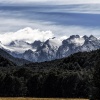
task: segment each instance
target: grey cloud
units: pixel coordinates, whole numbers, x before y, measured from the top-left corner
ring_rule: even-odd
[[[30,5],[32,6],[28,5],[23,6],[19,5],[3,5],[1,6],[0,7],[0,31],[2,32],[11,31],[15,31],[21,28],[27,27],[38,28],[44,30],[49,30],[53,31],[56,35],[62,35],[81,34],[94,34],[98,35],[100,31],[99,29],[100,27],[100,19],[99,21],[100,16],[100,12],[99,10],[97,14],[95,13],[99,8],[94,10],[92,14],[90,10],[90,7],[83,9],[85,10],[80,9],[82,10],[78,10],[84,6],[82,5]],[[94,9],[93,6],[92,7],[91,5],[92,9]],[[100,6],[99,4],[98,6]],[[96,6],[97,8],[97,5]]]
[[[19,6],[1,6],[0,9],[2,11],[0,16],[3,17],[7,18],[11,17],[9,18],[23,19],[32,21],[33,20],[37,20],[47,22],[51,22],[57,25],[70,25],[85,26],[92,27],[96,26],[94,27],[99,27],[100,25],[99,21],[98,21],[100,17],[100,14],[82,13],[78,12],[80,11],[77,12],[78,7],[76,10],[76,13],[74,9],[74,11],[72,11],[71,7],[72,8],[73,5],[67,6],[45,6],[41,5],[43,6],[23,6],[25,7]],[[71,13],[70,10],[70,8],[71,9]],[[100,6],[99,4],[98,6]],[[100,13],[100,11],[98,12]]]
[[[52,3],[59,4],[78,4],[82,3],[80,4],[85,3],[100,3],[100,0],[1,0],[0,2],[3,3],[29,3],[32,2],[30,3],[35,2],[43,3],[41,2],[45,3],[49,3],[54,4]]]

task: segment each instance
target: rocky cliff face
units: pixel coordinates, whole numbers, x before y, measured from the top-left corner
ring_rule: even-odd
[[[12,42],[8,44],[10,45],[2,45],[4,44],[0,43],[0,48],[5,50],[13,56],[18,58],[22,58],[27,60],[35,62],[39,62],[48,61],[61,58],[66,57],[70,55],[80,51],[80,52],[87,51],[87,52],[98,49],[100,48],[100,40],[95,37],[92,35],[88,37],[89,36],[84,36],[82,37],[78,35],[73,35],[71,36],[69,38],[62,40],[55,37],[53,38],[51,38],[43,42],[42,43],[39,39],[39,41],[34,41],[33,43],[29,43],[25,41],[21,41],[15,40],[17,41],[12,41]]]

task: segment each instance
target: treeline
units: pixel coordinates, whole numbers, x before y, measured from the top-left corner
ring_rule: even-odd
[[[87,52],[80,53],[82,52],[80,52],[63,59],[56,60],[48,62],[38,63],[34,63],[28,64],[21,66],[20,67],[15,65],[11,62],[9,63],[7,62],[8,60],[4,63],[2,63],[1,57],[0,62],[0,96],[9,97],[50,97],[77,98],[89,98],[93,99],[100,100],[100,50],[95,50],[97,51]]]
[[[23,97],[21,96],[36,97],[64,97],[73,98],[77,97],[84,98],[82,97],[88,98],[89,89],[88,86],[89,85],[87,81],[88,76],[86,75],[88,74],[84,69],[84,72],[83,71],[83,70],[78,72],[70,71],[70,72],[66,70],[49,70],[49,72],[45,71],[42,72],[42,70],[40,71],[36,71],[36,72],[27,68],[22,68],[20,69],[16,69],[18,70],[13,69],[8,72],[9,71],[4,71],[4,68],[3,70],[4,72],[1,71],[0,74],[0,96],[7,96],[12,97],[10,96],[18,97],[16,96]],[[83,74],[84,73],[85,73],[85,75]]]

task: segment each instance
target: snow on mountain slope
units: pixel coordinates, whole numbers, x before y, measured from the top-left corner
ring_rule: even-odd
[[[9,46],[20,47],[26,47],[30,46],[30,44],[24,41],[20,41],[17,40],[13,41],[9,44]]]
[[[32,48],[36,49],[36,50],[41,46],[43,45],[43,41],[42,43],[39,39],[38,41],[35,41],[31,44]]]
[[[62,43],[62,41],[61,40],[54,37],[55,38],[51,38],[47,40],[44,44],[46,46],[47,46],[52,49],[58,49],[59,47]]]
[[[53,37],[53,33],[49,31],[42,31],[35,29],[37,30],[30,29],[32,28],[26,27],[28,28],[25,28],[13,33],[10,33],[0,34],[0,48],[7,51],[7,52],[13,56],[18,58],[22,58],[30,61],[37,62],[48,61],[65,57],[77,52],[81,51],[81,52],[85,51],[89,51],[88,52],[92,50],[100,49],[100,39],[97,38],[92,35],[90,36],[85,36],[73,35],[69,37],[69,38],[65,36],[59,37]]]
[[[28,43],[22,40],[23,41],[14,40],[16,41],[13,41],[7,45],[5,46],[12,49],[12,52],[23,53],[27,50],[32,49],[32,48],[31,44]]]
[[[4,45],[0,42],[0,49],[3,49],[7,51],[12,51],[12,49]]]
[[[60,45],[61,46],[62,45],[62,41],[60,39],[53,37],[55,38],[51,38],[46,41],[43,43],[42,42],[42,46],[41,44],[37,49],[36,52],[34,52],[31,50],[26,51],[23,55],[24,59],[28,59],[26,60],[30,59],[30,61],[36,61],[34,62],[38,61],[38,62],[51,60],[56,59],[56,53]]]
[[[35,49],[31,44],[35,42],[33,41],[45,41],[50,38],[52,38],[54,34],[50,31],[42,31],[38,29],[33,29],[29,27],[26,27],[26,28],[18,30],[17,32],[11,32],[3,34],[0,34],[0,40],[2,44],[2,47],[8,51],[10,51],[10,52],[15,54],[16,52],[17,54],[20,53],[20,54],[25,52],[26,51],[30,49],[30,50],[35,51],[36,51],[36,47]]]
[[[81,51],[79,52],[87,51],[88,52],[92,50],[100,49],[100,40],[99,40],[95,37],[92,35],[90,37],[86,36],[84,36],[80,38],[80,36],[76,35],[72,35],[74,36],[69,36],[71,37],[63,41],[62,45],[60,46],[57,52],[57,58],[60,58],[68,56],[72,54]],[[79,41],[76,41],[77,40]]]
[[[37,62],[48,61],[61,58],[65,57],[77,52],[81,51],[81,52],[85,51],[89,51],[88,52],[92,50],[95,50],[100,48],[100,40],[95,37],[92,35],[88,37],[89,36],[82,36],[84,37],[77,35],[73,35],[68,38],[62,41],[61,38],[50,38],[47,40],[43,42],[39,41],[37,41],[37,40],[32,43],[29,43],[23,40],[22,41],[17,40],[13,41],[7,45],[3,45],[1,42],[1,48],[7,50],[12,56],[25,59],[30,61]]]
[[[83,37],[78,36],[80,35],[73,36],[75,35],[69,37],[71,38],[67,39],[69,40],[69,43],[74,44],[77,46],[82,46],[83,45],[85,41]]]

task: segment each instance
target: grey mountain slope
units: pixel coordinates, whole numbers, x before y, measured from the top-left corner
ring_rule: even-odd
[[[16,64],[15,64],[11,61],[7,59],[4,57],[3,58],[0,54],[0,68],[3,67],[10,67],[8,68],[16,67]]]
[[[68,38],[62,41],[54,37],[55,38],[51,38],[43,42],[39,41],[35,41],[34,43],[30,44],[29,44],[25,42],[26,45],[24,45],[25,47],[30,46],[32,47],[27,50],[25,50],[25,48],[23,53],[18,53],[18,50],[16,54],[16,52],[10,52],[9,50],[9,52],[12,56],[28,60],[32,62],[41,62],[48,61],[56,59],[58,59],[69,56],[72,54],[79,52],[83,52],[86,51],[88,52],[94,50],[100,49],[100,40],[93,36],[94,35],[88,36],[86,36],[86,35],[82,37],[78,35],[73,35]],[[24,60],[20,60],[16,58],[17,59],[16,61],[14,60],[15,58],[13,60],[12,57],[11,58],[10,56],[10,60],[14,61],[16,62],[14,63],[19,62],[20,64],[23,63],[21,64],[28,62]],[[20,41],[20,43],[24,44],[24,43]],[[9,59],[9,56],[7,56],[8,57]],[[17,45],[16,46],[17,48]]]
[[[16,58],[12,56],[8,53],[5,51],[1,49],[0,50],[0,56],[1,56],[11,61],[17,65],[21,66],[19,65],[21,65],[30,63],[31,62],[24,59]]]
[[[70,37],[70,38],[63,41],[62,46],[60,46],[57,52],[57,58],[62,58],[68,56],[72,54],[80,51],[81,52],[86,51],[90,52],[88,51],[96,50],[100,48],[100,40],[99,40],[95,37],[91,35],[90,37],[84,36],[83,39],[85,40],[83,44],[84,45],[77,46],[73,43],[71,43],[70,44],[69,39],[73,37]],[[77,38],[76,37],[75,35],[73,39]]]

